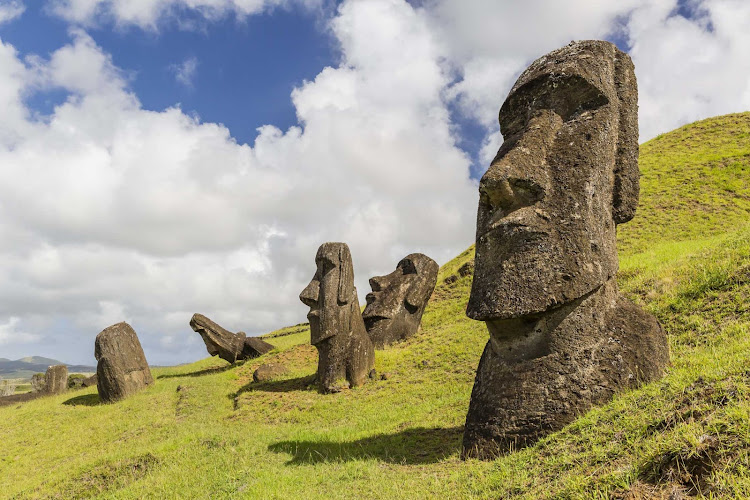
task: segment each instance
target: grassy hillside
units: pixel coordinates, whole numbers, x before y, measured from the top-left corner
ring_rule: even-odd
[[[219,359],[206,359],[188,366],[155,369],[156,386],[115,405],[100,405],[94,388],[12,407],[0,408],[0,496],[11,498],[73,498],[99,495],[108,498],[353,498],[621,498],[668,497],[678,491],[684,496],[750,497],[750,315],[747,305],[750,295],[750,191],[745,170],[750,164],[750,112],[702,121],[657,138],[642,147],[642,207],[633,222],[621,228],[621,289],[658,317],[670,336],[673,364],[663,380],[621,395],[536,445],[491,462],[459,460],[462,429],[479,355],[487,339],[483,324],[466,319],[464,312],[472,276],[460,276],[457,270],[474,256],[471,248],[441,268],[438,285],[424,316],[421,333],[409,341],[376,354],[376,369],[389,377],[335,395],[319,395],[310,385],[317,358],[306,327],[298,324],[269,339],[278,349],[260,358],[232,368]],[[250,381],[254,367],[271,360],[286,364],[292,371],[281,380],[259,384]]]

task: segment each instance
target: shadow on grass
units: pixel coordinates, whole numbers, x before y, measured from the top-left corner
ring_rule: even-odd
[[[315,374],[291,379],[269,381],[265,382],[251,382],[243,386],[236,393],[228,395],[231,398],[236,398],[242,394],[249,392],[259,391],[266,392],[280,392],[309,391],[316,390],[314,386],[315,378]]]
[[[198,377],[211,374],[223,372],[243,365],[245,361],[239,361],[233,364],[229,364],[222,366],[214,366],[193,372],[175,374],[171,374],[159,375],[156,379],[167,379],[171,378],[192,377]]]
[[[47,394],[40,392],[28,392],[26,393],[17,394],[9,396],[0,397],[0,406],[8,406],[13,404],[26,402],[46,396]]]
[[[272,444],[268,448],[271,452],[291,454],[292,458],[286,465],[295,465],[340,462],[363,459],[376,459],[394,464],[413,465],[435,463],[460,452],[463,430],[463,426],[446,428],[412,428],[393,434],[381,434],[351,442],[311,441],[284,441]]]
[[[75,406],[97,406],[103,404],[100,399],[98,393],[90,394],[73,397],[63,402],[64,405]]]

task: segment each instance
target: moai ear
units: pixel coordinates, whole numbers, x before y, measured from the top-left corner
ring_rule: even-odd
[[[426,300],[425,295],[429,293],[428,288],[429,284],[426,276],[420,276],[419,278],[408,291],[405,298],[406,304],[410,307],[406,308],[412,313],[416,311]]]
[[[413,254],[406,258],[411,257],[417,270],[418,278],[417,282],[408,290],[405,299],[409,312],[413,313],[417,311],[419,307],[425,305],[435,287],[439,267],[437,263],[425,255],[418,254],[418,257],[412,257]]]
[[[344,244],[339,247],[339,274],[338,297],[338,302],[341,304],[348,304],[351,300],[353,288],[353,266],[350,252],[348,246]]]
[[[628,222],[634,217],[638,203],[639,195],[639,176],[638,157],[639,153],[638,136],[638,121],[637,84],[631,57],[615,48],[615,86],[619,103],[619,123],[618,140],[614,173],[613,200],[612,216],[616,224]]]

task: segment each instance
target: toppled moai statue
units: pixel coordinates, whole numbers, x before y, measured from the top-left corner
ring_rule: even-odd
[[[628,222],[635,214],[639,196],[637,90],[632,60],[608,41],[581,41],[552,52],[534,62],[517,80],[501,109],[499,119],[504,142],[481,181],[477,221],[475,270],[467,314],[470,318],[486,322],[490,337],[479,363],[465,427],[462,456],[488,458],[531,443],[546,434],[559,429],[593,405],[605,402],[616,392],[660,377],[669,361],[667,339],[656,319],[618,293],[615,277],[618,266],[616,247],[616,224]]]
[[[45,372],[44,392],[52,395],[61,394],[67,391],[68,387],[68,370],[66,365],[54,365],[47,368],[46,373]]]
[[[346,244],[329,242],[320,246],[315,259],[317,270],[311,281],[300,295],[300,300],[311,309],[307,316],[310,322],[311,344],[317,348],[319,355],[317,382],[322,392],[337,392],[344,384],[345,379],[351,387],[363,384],[374,366],[374,348],[365,328],[354,283],[353,268],[350,250]]]
[[[269,352],[274,349],[273,345],[257,337],[248,337],[246,336],[243,344],[242,359],[248,359],[258,357]],[[243,331],[238,333],[246,335]]]
[[[153,379],[141,345],[135,331],[129,324],[122,322],[105,329],[97,335],[95,343],[95,357],[98,361],[96,377],[98,393],[101,400],[105,402],[113,402],[126,398],[153,383]]]
[[[234,363],[237,361],[257,357],[272,350],[274,346],[258,338],[246,336],[244,332],[233,333],[225,329],[202,314],[195,313],[191,319],[190,325],[193,330],[200,334],[210,355],[219,357],[230,363]]]
[[[407,256],[398,263],[395,271],[385,276],[376,276],[369,280],[372,290],[366,297],[367,305],[363,313],[366,330],[376,348],[382,348],[395,342],[409,338],[418,331],[423,313],[436,284],[439,267],[433,259],[421,253],[415,253]]]
[[[97,385],[97,376],[98,375],[94,374],[89,377],[85,378],[82,383],[83,388],[84,387],[89,387]]]

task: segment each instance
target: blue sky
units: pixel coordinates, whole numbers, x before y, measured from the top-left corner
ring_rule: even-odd
[[[193,312],[202,312],[230,330],[259,334],[304,320],[307,309],[296,298],[313,273],[315,249],[324,241],[345,241],[352,250],[360,299],[369,291],[368,277],[390,272],[403,256],[419,250],[443,263],[473,243],[478,179],[501,143],[496,114],[515,78],[533,59],[574,39],[606,38],[631,53],[639,82],[641,141],[700,118],[750,109],[750,4],[743,0],[663,0],[571,1],[395,0],[147,0],[0,0],[0,238],[0,357],[48,356],[72,363],[93,363],[93,337],[106,326],[124,320],[134,325],[151,363],[166,364],[195,360],[207,355],[200,339],[187,325]]]
[[[284,130],[297,122],[294,108],[289,98],[292,89],[306,80],[314,79],[321,68],[336,64],[338,57],[337,45],[319,18],[319,13],[296,7],[292,7],[242,19],[230,15],[209,24],[187,9],[182,15],[201,26],[193,30],[181,29],[176,22],[164,21],[158,32],[131,26],[116,27],[109,22],[86,30],[103,50],[110,54],[115,65],[126,73],[132,89],[146,109],[161,110],[179,104],[185,112],[197,114],[202,121],[224,123],[238,141],[247,142],[255,138],[257,127],[271,122]],[[28,3],[24,13],[17,21],[0,27],[0,37],[13,44],[22,55],[34,54],[46,56],[69,41],[70,24],[51,14],[43,2]],[[33,108],[47,115],[66,98],[64,92],[44,92],[33,96],[28,103]],[[181,82],[176,74],[186,61],[196,61],[194,73]]]
[[[328,28],[325,18],[335,12],[336,4],[331,2],[315,10],[293,5],[246,18],[231,14],[210,22],[189,9],[182,9],[179,20],[163,19],[157,30],[145,30],[137,26],[119,26],[110,21],[89,26],[86,31],[104,51],[111,55],[113,63],[124,72],[131,88],[145,109],[158,111],[175,106],[203,121],[224,124],[238,142],[251,143],[262,125],[271,124],[283,130],[298,124],[295,109],[289,97],[293,89],[314,78],[325,66],[336,66],[341,57],[339,44]],[[45,57],[69,41],[71,24],[50,12],[49,4],[40,3],[27,4],[23,14],[16,22],[0,25],[0,36],[15,46],[22,56],[39,55]],[[479,179],[486,168],[478,157],[487,128],[477,121],[463,115],[455,104],[449,105],[457,143],[472,159],[470,175]],[[67,99],[69,93],[61,89],[47,89],[28,96],[26,102],[30,109],[46,116]],[[625,43],[613,32],[607,38],[623,47]],[[424,2],[408,2],[412,5],[420,5]],[[195,27],[186,29],[188,22]]]

